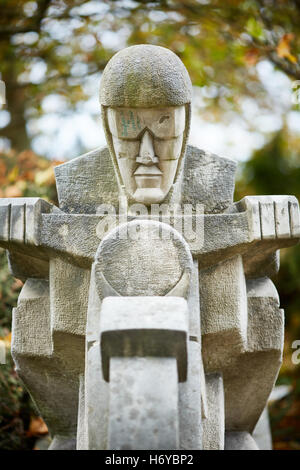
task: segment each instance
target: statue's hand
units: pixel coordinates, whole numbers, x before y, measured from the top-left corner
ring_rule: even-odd
[[[247,196],[237,203],[239,211],[247,211],[250,230],[250,237],[251,241],[285,239],[300,239],[300,216],[298,200],[293,196]]]
[[[34,245],[38,246],[38,236],[40,224],[40,219],[41,213],[47,213],[51,212],[55,206],[39,198],[0,198],[0,245],[2,244],[5,248],[9,248],[11,244]]]

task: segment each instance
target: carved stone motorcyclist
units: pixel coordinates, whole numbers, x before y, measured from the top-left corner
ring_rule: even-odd
[[[188,426],[183,428],[178,448],[255,448],[256,444],[251,435],[274,385],[280,365],[283,345],[283,312],[279,307],[278,294],[269,277],[276,273],[278,266],[277,249],[297,243],[300,237],[299,208],[297,200],[291,196],[271,196],[247,197],[237,203],[233,202],[235,162],[187,145],[191,111],[192,87],[187,71],[178,57],[169,50],[157,46],[141,45],[122,50],[112,58],[103,72],[100,95],[103,122],[108,146],[88,153],[55,168],[59,209],[37,199],[0,199],[0,245],[8,250],[13,275],[25,281],[13,319],[13,342],[12,349],[18,372],[32,395],[54,438],[52,448],[74,448],[77,435],[77,447],[88,445],[85,438],[86,362],[85,335],[90,348],[97,338],[86,323],[88,309],[93,303],[94,275],[91,269],[100,243],[98,225],[108,206],[115,208],[115,215],[128,214],[134,218],[132,207],[164,204],[171,209],[191,205],[193,215],[198,204],[203,207],[204,240],[189,247],[193,260],[189,281],[194,298],[197,292],[200,303],[189,301],[196,327],[189,329],[190,342],[199,346],[194,356],[203,362],[200,410],[192,409],[201,423],[201,440],[187,440],[183,435]],[[100,261],[110,295],[129,296],[147,295],[144,285],[151,286],[151,296],[166,296],[182,279],[184,262],[173,262],[178,255],[165,256],[154,243],[146,247],[135,245],[142,264],[127,261],[135,255],[129,243],[119,257],[111,254]],[[101,418],[95,416],[93,427],[104,428]],[[153,277],[145,273],[152,261]],[[97,448],[105,448],[105,435]],[[197,355],[201,348],[200,318],[201,322],[202,354]],[[120,223],[116,216],[115,228]]]

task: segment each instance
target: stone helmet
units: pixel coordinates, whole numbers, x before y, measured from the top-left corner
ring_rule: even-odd
[[[163,47],[151,45],[136,45],[121,50],[112,57],[103,71],[100,88],[100,100],[103,124],[107,141],[120,184],[122,185],[122,179],[118,170],[110,133],[108,127],[106,111],[107,107],[153,108],[159,108],[184,105],[186,109],[186,121],[182,149],[175,179],[175,182],[180,172],[188,138],[190,123],[192,91],[192,84],[188,73],[184,65],[175,53]]]
[[[108,63],[103,73],[101,82],[100,95],[100,102],[102,106],[121,107],[146,107],[144,108],[175,106],[190,104],[192,95],[192,85],[187,71],[181,60],[170,50],[159,46],[147,45],[139,45],[126,48],[115,54]]]

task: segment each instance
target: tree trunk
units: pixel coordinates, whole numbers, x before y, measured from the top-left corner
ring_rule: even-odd
[[[1,76],[4,81],[6,86],[6,108],[9,113],[11,118],[9,124],[4,128],[0,130],[0,137],[10,139],[11,147],[19,151],[25,150],[30,148],[30,139],[29,139],[26,127],[25,111],[26,107],[26,88],[17,84],[17,77],[14,73],[14,66],[12,66],[9,71]]]

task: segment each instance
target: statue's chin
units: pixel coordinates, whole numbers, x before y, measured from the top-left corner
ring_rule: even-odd
[[[163,201],[166,195],[165,194],[160,188],[138,188],[133,195],[133,199],[134,198],[136,202],[141,203],[146,205],[159,203]]]

